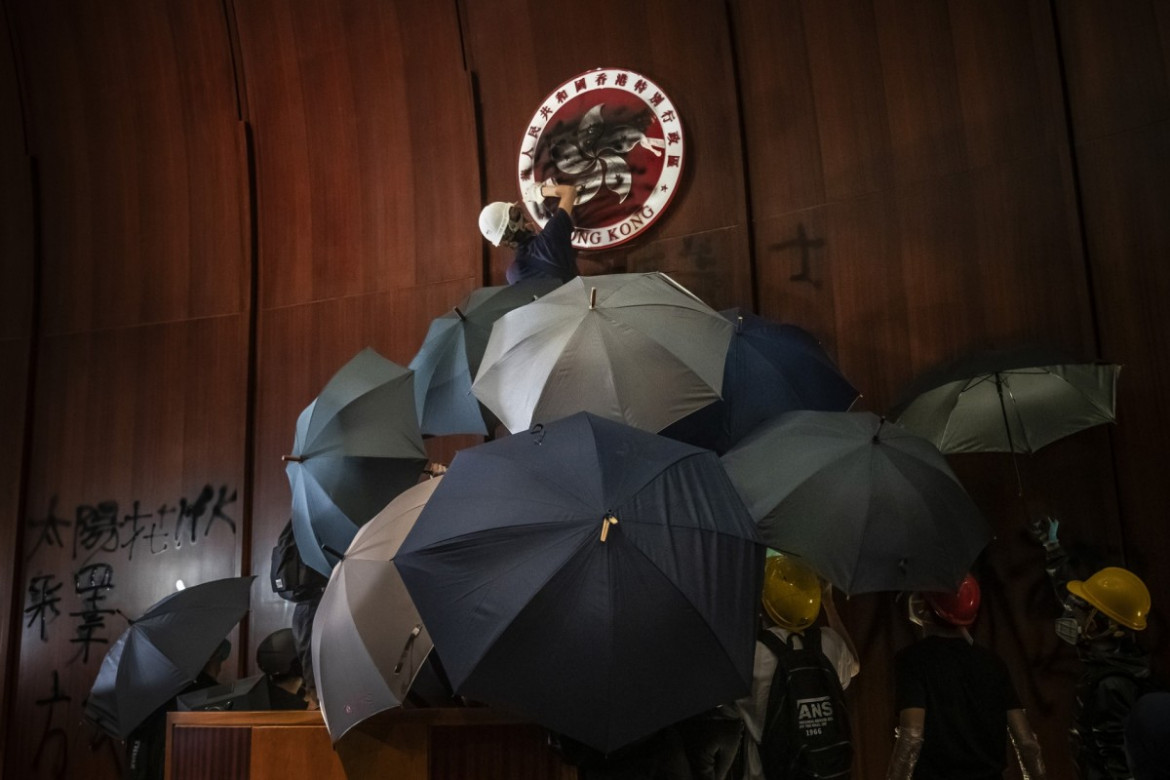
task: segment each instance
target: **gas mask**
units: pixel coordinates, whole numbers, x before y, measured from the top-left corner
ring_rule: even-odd
[[[1113,621],[1104,619],[1096,609],[1085,601],[1070,594],[1064,602],[1064,614],[1054,621],[1054,630],[1059,639],[1071,645],[1075,645],[1082,641],[1094,641],[1116,633],[1117,628]]]

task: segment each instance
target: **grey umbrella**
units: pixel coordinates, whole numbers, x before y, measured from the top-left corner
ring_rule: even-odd
[[[794,411],[767,422],[724,455],[722,461],[768,546],[803,557],[836,587],[849,594],[875,591],[954,590],[990,537],[985,520],[938,450],[928,441],[868,412]]]
[[[1114,421],[1116,384],[1120,365],[1088,362],[1075,363],[1055,353],[1034,349],[979,353],[961,359],[924,374],[907,389],[891,415],[906,428],[930,440],[944,453],[991,451],[1026,453],[1035,451],[1063,437],[1092,426]]]
[[[403,705],[420,671],[435,674],[427,659],[434,646],[392,560],[442,477],[422,482],[401,494],[358,531],[346,554],[334,569],[314,619],[312,650],[316,681],[326,725],[335,743],[352,727],[378,712]]]
[[[1019,493],[1024,494],[1015,453],[1031,453],[1077,431],[1116,420],[1115,395],[1120,365],[1091,362],[1076,362],[1056,352],[1036,347],[974,353],[924,373],[904,391],[891,416],[906,428],[932,441],[943,453],[988,452],[1011,452]]]
[[[238,577],[207,582],[170,594],[153,605],[127,628],[106,653],[84,706],[85,716],[111,735],[123,740],[152,713],[194,681],[222,641],[248,610],[252,577]]]
[[[653,433],[719,398],[723,380],[724,361],[734,325],[663,273],[580,276],[534,302],[511,311],[496,321],[472,390],[512,433],[583,411]]]
[[[415,413],[413,372],[366,348],[342,367],[298,418],[292,455],[283,456],[292,492],[292,525],[298,548],[305,563],[326,575],[352,540],[358,528],[384,507],[393,497],[416,482],[428,460]]]

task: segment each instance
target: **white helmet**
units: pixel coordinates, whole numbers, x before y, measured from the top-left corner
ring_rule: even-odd
[[[497,201],[490,203],[483,208],[479,216],[479,228],[484,238],[497,247],[506,236],[523,225],[522,215],[513,220],[511,216],[511,209],[515,204]]]

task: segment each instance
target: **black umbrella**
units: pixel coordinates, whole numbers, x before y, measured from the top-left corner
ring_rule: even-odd
[[[769,547],[801,556],[836,587],[848,594],[877,591],[954,590],[990,537],[985,520],[940,453],[930,442],[870,413],[797,411],[772,419],[722,457],[725,468],[759,526],[760,536]]]
[[[283,456],[292,492],[292,525],[298,549],[305,563],[327,576],[358,530],[399,493],[417,482],[428,460],[414,408],[413,372],[366,348],[336,372],[315,400],[298,417],[292,455]]]
[[[484,287],[474,291],[451,311],[433,320],[421,346],[409,366],[415,373],[416,410],[421,431],[425,435],[470,434],[491,435],[499,421],[472,394],[471,386],[484,354],[494,322],[510,311],[534,300],[559,286],[561,281],[553,279],[537,279],[522,282],[515,285]]]
[[[582,412],[553,423],[459,452],[394,559],[458,694],[522,713],[549,728],[607,752],[686,717],[746,694],[751,684],[756,611],[762,579],[763,553],[752,522],[713,453]]]
[[[785,412],[798,410],[847,411],[859,394],[812,335],[795,325],[775,322],[737,308],[719,312],[736,326],[725,360],[721,398],[660,431],[664,435],[723,453],[763,422]]]
[[[123,740],[154,711],[194,681],[221,642],[248,610],[252,576],[211,581],[170,594],[156,603],[130,625],[107,651],[84,706],[85,716],[111,735]]]

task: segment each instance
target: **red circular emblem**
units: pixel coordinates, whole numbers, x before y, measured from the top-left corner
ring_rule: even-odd
[[[532,181],[540,182],[551,178],[580,187],[573,213],[575,226],[572,242],[577,249],[606,249],[629,241],[657,221],[675,194],[683,168],[684,136],[681,120],[672,102],[655,83],[630,70],[607,68],[589,71],[568,80],[549,95],[534,114],[522,141],[517,170],[521,188]],[[535,213],[531,216],[542,225],[549,219],[547,214]]]

